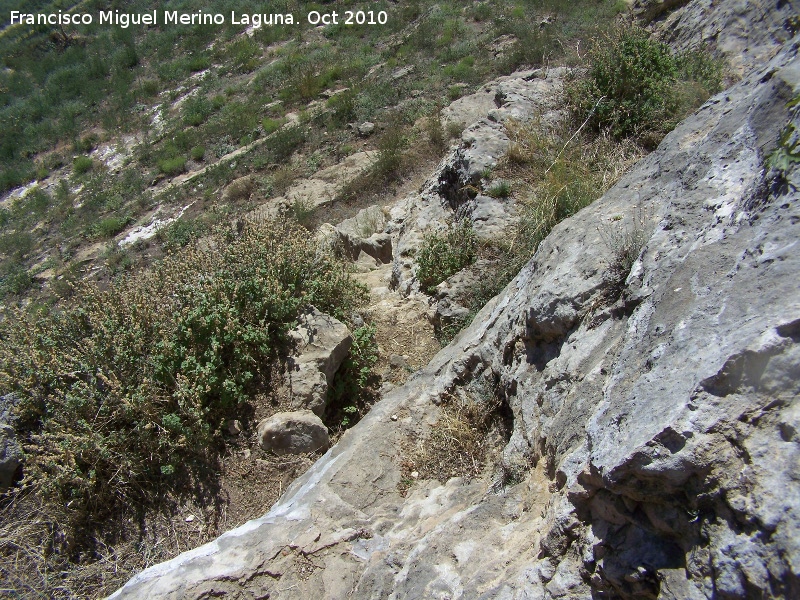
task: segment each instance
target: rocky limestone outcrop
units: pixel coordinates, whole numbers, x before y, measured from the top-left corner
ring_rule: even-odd
[[[379,263],[384,264],[391,263],[393,258],[392,239],[388,233],[374,233],[366,238],[347,232],[336,226],[325,223],[319,229],[317,235],[318,242],[325,251],[341,255],[349,260],[357,261],[362,253],[367,255]]]
[[[541,128],[551,127],[563,118],[564,113],[560,95],[568,70],[560,67],[522,71],[490,81],[473,94],[463,97],[442,111],[443,120],[467,123],[458,143],[440,163],[419,191],[403,199],[391,208],[385,230],[395,239],[392,285],[406,295],[416,290],[413,258],[422,245],[425,233],[444,230],[455,219],[469,219],[479,240],[501,237],[514,223],[518,214],[512,198],[491,198],[479,192],[486,172],[496,167],[507,151],[510,141],[506,125],[511,121],[528,121],[535,116]]]
[[[331,202],[347,184],[355,179],[372,165],[377,155],[375,151],[365,151],[352,154],[339,163],[321,170],[308,179],[302,179],[290,187],[283,196],[272,198],[249,213],[246,219],[257,221],[275,219],[281,215],[296,209],[311,210]]]
[[[309,410],[276,413],[258,424],[257,431],[258,440],[262,449],[273,452],[278,455],[310,453],[328,449],[330,443],[329,434],[327,428],[319,417]]]
[[[775,56],[784,43],[792,37],[800,26],[797,17],[800,12],[800,4],[795,0],[729,0],[722,2],[715,0],[636,0],[633,4],[633,14],[646,23],[652,23],[652,27],[658,36],[677,50],[695,49],[701,45],[726,62],[733,76],[740,77],[755,67],[762,65]]]
[[[321,416],[324,412],[327,401],[327,392],[339,367],[348,354],[352,341],[352,336],[346,325],[331,316],[325,314],[314,307],[310,308],[299,316],[299,325],[289,332],[289,338],[295,342],[297,355],[290,358],[288,371],[292,404],[299,409],[308,409]]]
[[[656,598],[792,598],[800,596],[800,256],[800,172],[790,159],[781,170],[764,168],[767,156],[794,150],[787,127],[800,128],[796,99],[800,96],[799,38],[793,39],[774,59],[701,107],[601,199],[553,229],[526,267],[429,366],[389,393],[288,491],[266,515],[132,579],[114,598]],[[513,416],[513,430],[497,470],[483,478],[418,481],[407,489],[402,466],[410,441],[422,439],[441,416],[439,401],[477,385],[490,385]],[[614,253],[603,228],[641,229],[646,243],[625,281],[613,276]]]

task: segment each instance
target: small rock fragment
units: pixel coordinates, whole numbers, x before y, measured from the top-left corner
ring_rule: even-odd
[[[375,127],[374,123],[367,121],[358,126],[357,130],[358,130],[359,135],[363,136],[367,136],[371,135],[374,131]]]
[[[241,424],[239,420],[233,419],[235,420],[229,420],[227,424],[227,429],[229,434],[233,436],[238,436],[242,432],[242,428]]]

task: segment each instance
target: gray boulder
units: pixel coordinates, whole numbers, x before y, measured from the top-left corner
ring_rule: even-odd
[[[265,450],[273,452],[278,455],[309,453],[327,449],[330,443],[328,431],[324,424],[318,416],[309,410],[278,413],[260,422],[257,428],[257,433],[260,446]]]
[[[374,123],[370,122],[365,122],[357,126],[357,130],[360,135],[366,137],[370,135],[374,132],[375,128]]]
[[[376,233],[365,239],[360,239],[358,243],[358,249],[383,264],[387,264],[391,263],[393,259],[392,240],[390,235],[385,233]]]
[[[298,408],[309,409],[322,416],[326,405],[328,387],[332,384],[334,375],[347,355],[352,343],[352,337],[347,327],[338,320],[312,307],[299,317],[300,323],[288,335],[296,344],[297,356],[289,360],[289,377],[293,404]]]
[[[342,230],[339,226],[335,226],[325,223],[320,228],[317,234],[317,239],[320,246],[325,251],[339,254],[353,261],[357,261],[362,252],[370,256],[381,264],[388,264],[392,262],[393,256],[392,237],[386,233],[374,233],[365,238],[353,233]]]

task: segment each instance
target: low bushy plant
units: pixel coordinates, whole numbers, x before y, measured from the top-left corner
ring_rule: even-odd
[[[391,126],[382,136],[378,142],[378,156],[373,168],[373,172],[378,179],[385,181],[391,181],[397,177],[403,164],[404,152],[407,141],[403,134],[402,128],[398,126]]]
[[[471,223],[465,219],[454,224],[445,233],[431,233],[425,237],[423,245],[416,258],[417,266],[416,274],[422,289],[431,294],[437,285],[476,260],[477,242]]]
[[[618,28],[602,39],[596,41],[590,55],[587,75],[572,84],[568,91],[576,121],[581,122],[586,119],[596,129],[609,129],[616,138],[635,136],[649,144],[659,141],[690,110],[719,90],[722,81],[720,64],[701,51],[692,51],[674,56],[668,46],[652,38],[647,31],[636,26],[626,25]]]
[[[90,237],[94,238],[107,239],[121,232],[131,221],[130,216],[124,215],[122,216],[110,216],[100,219],[90,227],[89,232]]]
[[[349,90],[334,95],[327,101],[327,105],[331,112],[331,120],[334,126],[341,127],[350,122],[355,120],[357,115],[356,96],[355,91]]]
[[[177,157],[165,158],[158,162],[159,169],[162,173],[168,176],[174,176],[184,172],[186,169],[186,158],[182,156],[175,156]]]
[[[487,189],[487,195],[493,198],[508,198],[511,194],[511,187],[510,183],[504,180],[499,181],[495,182]]]
[[[267,143],[272,159],[277,163],[281,163],[289,159],[294,152],[305,142],[306,136],[304,129],[300,126],[296,125],[294,126],[281,128],[275,132]]]
[[[73,170],[76,175],[82,175],[90,171],[93,167],[93,161],[90,157],[86,156],[79,156],[74,159],[73,164]]]
[[[269,117],[265,117],[262,121],[262,126],[264,130],[264,133],[268,135],[278,130],[281,126],[283,124],[281,120],[275,119]]]
[[[196,161],[202,161],[205,155],[205,151],[206,151],[204,146],[196,146],[191,149],[190,154],[192,159]]]
[[[182,109],[182,118],[184,123],[191,126],[198,126],[205,122],[214,111],[214,105],[205,96],[193,96],[185,100]]]

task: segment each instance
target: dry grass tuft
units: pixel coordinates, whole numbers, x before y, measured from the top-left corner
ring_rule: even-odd
[[[407,490],[415,479],[435,479],[443,483],[454,476],[470,480],[480,476],[499,461],[499,455],[511,432],[504,402],[483,381],[475,382],[466,388],[461,396],[448,396],[440,408],[439,420],[431,428],[426,437],[418,439],[415,445],[408,450],[402,464],[403,478],[401,482],[401,491]]]

